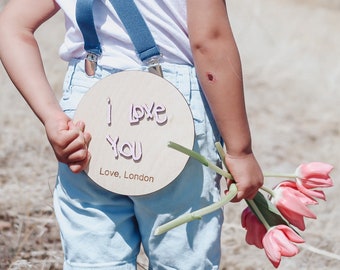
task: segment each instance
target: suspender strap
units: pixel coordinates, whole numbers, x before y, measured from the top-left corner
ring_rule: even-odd
[[[143,62],[147,60],[161,55],[155,42],[150,31],[145,22],[137,7],[133,0],[109,0],[115,9],[118,15],[129,35],[134,45],[136,50],[139,57]]]
[[[101,55],[102,51],[101,47],[96,31],[94,23],[93,12],[93,4],[94,0],[78,0],[76,4],[76,19],[79,27],[82,33],[84,41],[84,49],[89,53],[93,54],[97,56]]]
[[[109,0],[112,5],[115,9],[134,45],[137,54],[140,59],[148,64],[150,72],[155,73],[162,76],[159,60],[161,58],[161,54],[153,38],[151,33],[137,7],[133,0]],[[84,39],[84,47],[88,54],[85,63],[85,70],[88,75],[94,75],[94,73],[98,56],[102,53],[101,47],[95,27],[93,16],[93,4],[95,0],[77,0],[76,7],[76,19]]]

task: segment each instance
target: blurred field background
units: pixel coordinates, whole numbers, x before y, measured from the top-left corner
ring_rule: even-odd
[[[337,227],[340,222],[339,204],[340,200],[340,105],[340,0],[228,0],[227,4],[231,21],[242,59],[247,106],[253,137],[254,151],[264,171],[283,172],[293,172],[302,162],[321,161],[333,164],[335,168],[332,174],[335,186],[325,191],[328,200],[310,208],[318,215],[318,220],[307,220],[307,230],[301,233],[307,244],[328,253],[320,254],[303,247],[297,256],[283,260],[279,269],[298,269],[302,270],[325,269],[340,269],[340,232]],[[62,254],[58,229],[53,213],[52,196],[56,173],[56,162],[45,136],[43,128],[10,82],[4,70],[0,67],[0,180],[0,269],[62,269]],[[262,250],[247,245],[244,240],[245,232],[240,223],[240,215],[246,203],[226,205],[222,243],[223,253],[221,269],[238,270],[273,269]],[[37,34],[40,43],[48,77],[58,97],[60,97],[66,64],[57,58],[58,50],[64,32],[62,18],[60,13],[39,30]],[[265,185],[272,186],[277,180],[268,178]],[[0,0],[0,10],[6,1]]]

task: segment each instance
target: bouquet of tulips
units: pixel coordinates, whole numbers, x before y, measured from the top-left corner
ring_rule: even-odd
[[[311,218],[315,220],[316,216],[307,206],[314,205],[318,204],[317,199],[325,200],[325,193],[320,189],[333,186],[332,180],[330,176],[333,166],[320,162],[313,162],[305,164],[301,164],[293,174],[272,174],[264,173],[264,177],[277,177],[291,179],[282,181],[275,187],[271,189],[264,186],[260,189],[264,192],[258,192],[254,199],[250,200],[246,200],[248,207],[242,211],[241,220],[242,227],[246,229],[245,241],[249,244],[264,250],[268,258],[274,267],[278,267],[281,261],[281,256],[291,257],[297,254],[299,250],[296,244],[304,243],[303,239],[296,230],[305,230],[304,218]],[[190,221],[201,218],[202,216],[218,209],[233,199],[237,192],[236,184],[233,183],[224,197],[218,202],[196,211],[179,217],[159,227],[154,231],[157,236],[175,227]],[[212,163],[204,157],[197,153],[173,142],[169,142],[169,147],[177,150],[194,158],[206,166],[209,167],[221,175],[231,180],[234,178],[228,172],[226,166],[224,170]],[[221,145],[217,142],[216,147],[223,161],[224,159],[224,153]],[[262,194],[266,192],[268,196]]]

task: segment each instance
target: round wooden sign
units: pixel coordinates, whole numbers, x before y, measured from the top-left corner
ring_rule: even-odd
[[[164,187],[170,183],[180,174],[188,160],[187,156],[168,147],[168,142],[173,141],[186,147],[192,149],[194,140],[194,127],[191,112],[184,97],[171,83],[160,77],[147,72],[137,71],[124,71],[109,76],[96,83],[83,97],[76,111],[75,120],[85,121],[86,129],[92,136],[89,148],[92,157],[88,167],[85,171],[92,180],[104,188],[113,192],[126,195],[141,195],[154,192]]]

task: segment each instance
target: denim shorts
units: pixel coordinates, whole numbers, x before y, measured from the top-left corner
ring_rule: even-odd
[[[175,228],[164,234],[157,236],[153,235],[155,228],[183,214],[197,210],[219,200],[220,196],[219,183],[220,177],[212,171],[195,160],[189,159],[187,165],[178,177],[170,184],[164,188],[151,194],[139,196],[128,196],[116,194],[103,189],[95,183],[84,173],[75,174],[71,172],[65,164],[59,164],[58,176],[54,196],[54,204],[56,216],[59,224],[65,257],[64,269],[136,269],[136,261],[142,244],[150,264],[149,269],[178,269],[183,270],[218,269],[220,258],[220,235],[223,218],[222,210],[216,211],[202,218]],[[220,160],[214,144],[220,137],[201,89],[196,77],[195,69],[191,66],[168,64],[162,64],[164,77],[178,88],[183,94],[191,109],[194,118],[195,132],[194,150],[199,152],[213,162],[219,164]],[[84,60],[73,60],[69,64],[64,84],[64,91],[61,101],[61,105],[66,114],[72,118],[78,103],[82,97],[91,86],[99,80],[119,70],[98,67],[94,77],[89,77],[84,73]]]

